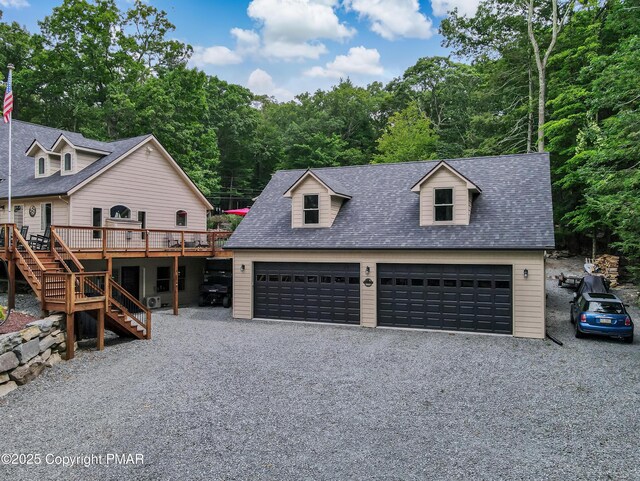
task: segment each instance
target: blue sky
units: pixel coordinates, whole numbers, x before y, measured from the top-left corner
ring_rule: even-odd
[[[154,6],[167,12],[176,29],[172,36],[193,46],[195,50],[191,65],[227,81],[247,86],[256,93],[271,95],[281,100],[288,100],[298,93],[329,88],[341,78],[350,77],[356,84],[365,85],[374,81],[388,82],[424,56],[448,54],[437,32],[440,21],[451,8],[457,7],[462,13],[473,14],[479,0],[166,0],[149,0]],[[62,0],[0,0],[0,8],[4,13],[4,21],[16,21],[33,31],[37,31],[37,21],[50,13]],[[117,0],[121,7],[126,9],[132,2],[128,0]]]

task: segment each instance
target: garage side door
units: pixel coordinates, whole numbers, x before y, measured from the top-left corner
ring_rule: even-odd
[[[355,324],[360,324],[360,281],[358,264],[326,263],[269,263],[254,263],[254,318],[260,318]]]
[[[378,324],[382,326],[406,327],[503,333],[512,333],[512,267],[496,265],[424,265],[402,264],[378,264]]]

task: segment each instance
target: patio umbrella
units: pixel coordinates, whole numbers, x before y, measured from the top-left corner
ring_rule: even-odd
[[[244,217],[249,211],[249,208],[243,208],[239,209],[235,209],[223,211],[227,214],[236,215]]]

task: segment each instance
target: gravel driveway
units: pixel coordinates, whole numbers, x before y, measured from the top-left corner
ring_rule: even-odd
[[[561,347],[549,341],[516,339],[510,337],[406,331],[293,323],[233,321],[225,308],[183,309],[180,317],[155,312],[153,341],[111,342],[103,352],[82,351],[74,361],[60,364],[41,377],[0,400],[0,438],[3,452],[39,453],[44,457],[41,466],[0,466],[0,479],[129,479],[340,480],[359,479],[510,480],[640,479],[640,454],[635,450],[640,430],[640,348],[609,340],[575,340],[567,318],[569,294],[549,279],[550,330],[566,344]],[[45,454],[72,456],[84,454],[144,453],[144,466],[46,466]]]

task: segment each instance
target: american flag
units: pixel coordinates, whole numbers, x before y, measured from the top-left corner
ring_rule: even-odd
[[[12,80],[12,72],[10,69],[8,76],[5,93],[4,100],[3,114],[5,123],[9,123],[11,117],[11,113],[13,109],[13,103]]]

